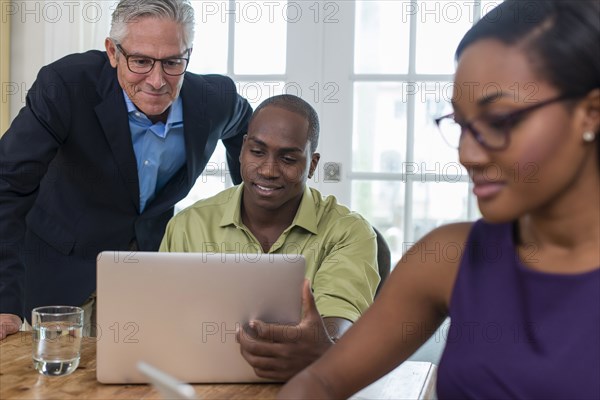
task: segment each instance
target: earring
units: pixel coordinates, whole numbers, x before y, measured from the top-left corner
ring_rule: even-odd
[[[596,134],[592,131],[588,131],[583,133],[583,138],[584,142],[592,142],[595,140]]]

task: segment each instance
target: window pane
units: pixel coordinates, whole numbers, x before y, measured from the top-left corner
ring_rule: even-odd
[[[294,13],[295,9],[288,8],[287,1],[236,1],[235,51],[234,74],[284,74],[286,70],[287,11]]]
[[[354,84],[354,124],[352,145],[353,171],[370,172],[402,172],[402,164],[405,160],[406,148],[406,92],[404,84],[384,82],[375,83],[367,82],[362,82]]]
[[[473,2],[435,1],[428,1],[420,0],[417,4],[417,16],[416,69],[417,73],[442,74],[452,74],[455,68],[454,61],[454,53],[460,41],[472,24],[473,20]]]
[[[203,173],[198,179],[188,195],[175,205],[175,213],[176,213],[193,204],[199,200],[207,198],[215,195],[226,188],[232,186],[231,178],[227,170],[228,168],[225,158],[225,150],[220,141],[214,155],[207,165]]]
[[[468,186],[467,182],[414,182],[413,187],[413,238],[415,242],[436,227],[452,222],[468,220],[467,204]]]
[[[412,168],[422,171],[436,171],[440,174],[445,175],[467,173],[458,163],[458,151],[447,144],[443,139],[433,119],[452,112],[451,101],[453,86],[452,82],[420,82],[416,84],[415,111],[415,128],[414,141],[415,145],[414,158],[416,165]]]
[[[196,21],[195,30],[194,49],[192,53],[188,70],[195,73],[212,73],[227,74],[228,41],[228,24],[226,15],[222,12],[220,3],[216,3],[193,1],[192,4],[194,8]]]
[[[356,1],[355,55],[355,73],[408,73],[410,18],[404,10],[407,2],[397,1]]]
[[[294,85],[285,83],[281,81],[240,81],[236,83],[238,92],[241,96],[248,100],[254,110],[263,100],[273,96],[285,93],[297,95]]]
[[[399,181],[352,181],[352,199],[351,204],[353,209],[357,211],[383,234],[390,248],[392,255],[392,264],[399,260],[403,251],[403,244],[404,236],[403,232],[404,216],[404,183]]]

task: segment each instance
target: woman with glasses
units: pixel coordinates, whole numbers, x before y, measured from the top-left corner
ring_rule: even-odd
[[[529,1],[507,0],[468,32],[458,47],[453,105],[454,113],[436,120],[445,138],[458,148],[458,156],[470,175],[483,219],[476,222],[444,226],[431,232],[404,255],[387,281],[376,302],[331,350],[286,385],[279,398],[346,398],[404,361],[430,336],[448,315],[451,319],[446,346],[438,369],[437,388],[439,398],[477,398],[600,399],[600,18],[599,1]]]

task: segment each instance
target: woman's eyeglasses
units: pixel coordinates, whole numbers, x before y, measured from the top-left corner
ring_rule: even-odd
[[[500,117],[487,116],[483,116],[476,118],[469,122],[464,123],[456,121],[453,113],[435,119],[435,122],[439,129],[445,141],[454,148],[458,148],[463,133],[467,131],[472,134],[479,144],[485,148],[493,151],[502,150],[508,147],[509,143],[510,134],[516,124],[522,120],[528,114],[547,105],[573,98],[580,96],[568,95],[562,95],[532,105],[528,107],[519,109]]]

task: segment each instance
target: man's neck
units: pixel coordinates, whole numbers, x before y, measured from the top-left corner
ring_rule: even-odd
[[[299,208],[302,197],[301,195],[296,199],[292,200],[285,204],[277,210],[270,210],[247,204],[242,196],[241,209],[241,217],[244,224],[260,242],[265,252],[267,252],[271,246],[292,223]]]

